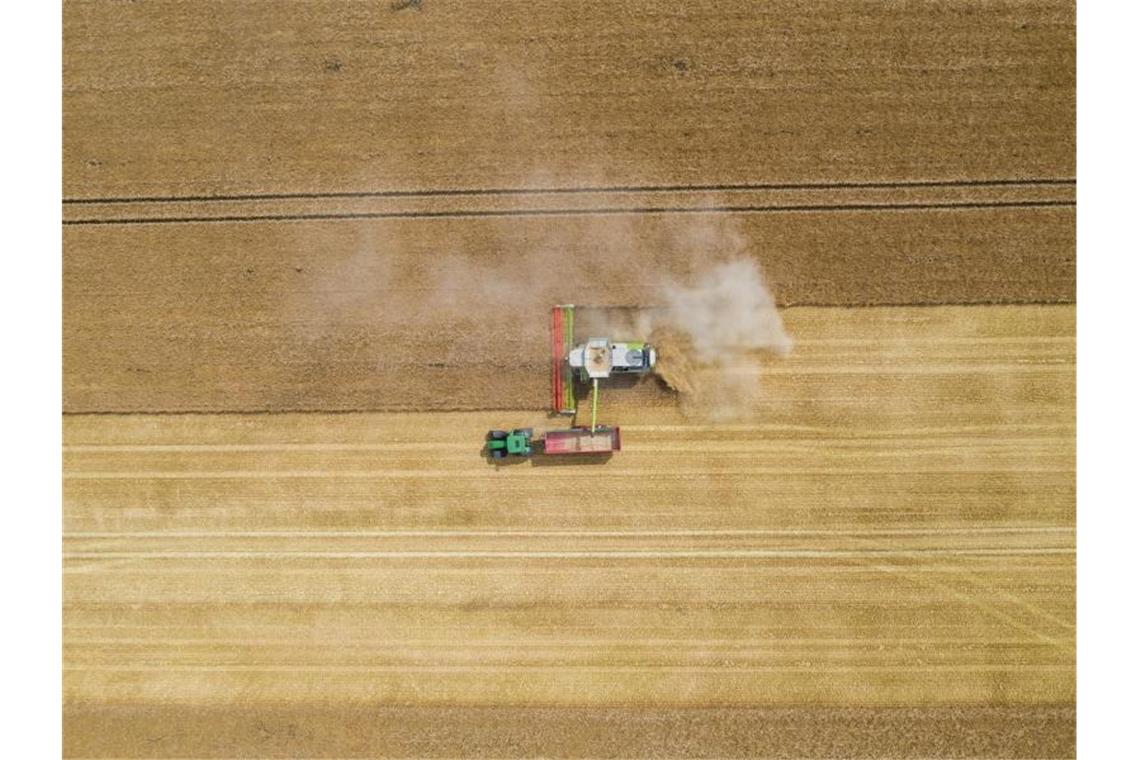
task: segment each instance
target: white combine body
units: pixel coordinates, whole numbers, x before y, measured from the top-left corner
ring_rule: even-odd
[[[569,366],[579,372],[582,379],[588,381],[607,378],[616,374],[644,374],[651,371],[656,361],[656,353],[653,348],[641,342],[614,342],[606,338],[590,338],[586,343],[572,348],[568,355]]]

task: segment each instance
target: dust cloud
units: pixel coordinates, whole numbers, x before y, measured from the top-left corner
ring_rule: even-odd
[[[718,422],[753,419],[758,413],[761,399],[761,377],[764,361],[771,356],[786,356],[794,345],[784,326],[773,297],[754,259],[736,258],[700,271],[686,282],[664,279],[657,288],[661,305],[640,315],[638,331],[658,349],[657,376],[682,397],[682,408],[691,415]]]
[[[472,387],[495,381],[498,366],[532,367],[538,388],[548,370],[549,307],[559,302],[601,307],[591,320],[591,334],[650,341],[658,351],[657,377],[679,395],[682,409],[691,417],[712,421],[746,420],[758,414],[762,368],[769,357],[787,354],[792,344],[749,242],[730,215],[706,214],[666,219],[617,214],[577,217],[554,224],[542,217],[439,224],[425,236],[425,227],[405,220],[356,225],[354,239],[342,228],[330,228],[346,236],[307,240],[302,244],[330,251],[327,263],[290,305],[290,321],[305,330],[312,365],[320,367],[343,357],[349,340],[354,361],[373,362],[378,369],[424,363],[471,378]]]

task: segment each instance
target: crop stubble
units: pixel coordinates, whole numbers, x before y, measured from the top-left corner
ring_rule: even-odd
[[[563,424],[526,412],[293,415],[71,415],[65,418],[65,686],[71,735],[88,737],[96,721],[118,727],[88,746],[113,754],[146,745],[153,751],[305,753],[331,732],[346,754],[394,751],[416,736],[433,752],[504,752],[502,727],[532,721],[536,731],[517,747],[558,746],[585,754],[621,747],[670,750],[775,747],[776,753],[932,755],[942,751],[1063,756],[1071,753],[1073,682],[1073,308],[1067,306],[792,309],[800,348],[766,376],[764,417],[748,425],[701,425],[617,391],[607,397],[625,432],[626,450],[603,467],[490,466],[478,449],[488,426]],[[619,740],[604,726],[628,719],[632,737],[644,736],[648,719],[691,726],[691,734]],[[400,714],[401,730],[368,729],[354,745],[341,732],[362,722],[390,725]],[[415,729],[446,718],[470,730],[461,738]],[[205,729],[222,704],[233,704],[221,734]],[[925,733],[904,743],[904,726],[925,727]],[[173,731],[152,729],[162,715]]]

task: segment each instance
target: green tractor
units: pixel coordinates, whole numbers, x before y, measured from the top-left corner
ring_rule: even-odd
[[[532,439],[533,435],[533,428],[516,429],[509,432],[501,430],[491,430],[487,435],[487,449],[492,459],[499,460],[505,459],[509,455],[524,457],[530,457],[533,453]]]

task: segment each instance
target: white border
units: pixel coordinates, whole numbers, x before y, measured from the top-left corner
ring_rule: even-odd
[[[1078,748],[1084,758],[1114,757],[1135,744],[1136,639],[1137,513],[1140,494],[1134,475],[1140,464],[1135,397],[1140,391],[1137,356],[1140,236],[1134,228],[1140,197],[1133,186],[1140,132],[1137,128],[1137,12],[1131,4],[1082,0],[1078,9],[1079,174],[1078,237],[1079,262],[1078,307],[1078,524]],[[5,226],[4,309],[8,355],[4,373],[7,435],[4,569],[7,588],[4,631],[10,663],[5,675],[6,754],[13,756],[59,756],[61,751],[60,418],[61,381],[60,200],[61,33],[59,5],[29,3],[4,9],[2,52],[5,76]]]
[[[1138,554],[1137,506],[1140,502],[1136,474],[1140,466],[1136,396],[1140,391],[1137,355],[1140,302],[1140,235],[1136,231],[1140,200],[1134,184],[1140,133],[1137,129],[1137,13],[1134,4],[1081,0],[1078,6],[1078,401],[1078,510],[1078,677],[1078,757],[1113,758],[1135,753],[1137,708],[1136,625]]]
[[[50,757],[62,754],[61,532],[62,528],[61,450],[61,101],[61,11],[55,3],[6,4],[0,23],[0,60],[4,74],[3,161],[3,268],[1,272],[6,362],[3,367],[4,480],[2,509],[4,601],[2,614],[6,663],[4,674],[5,757]]]

